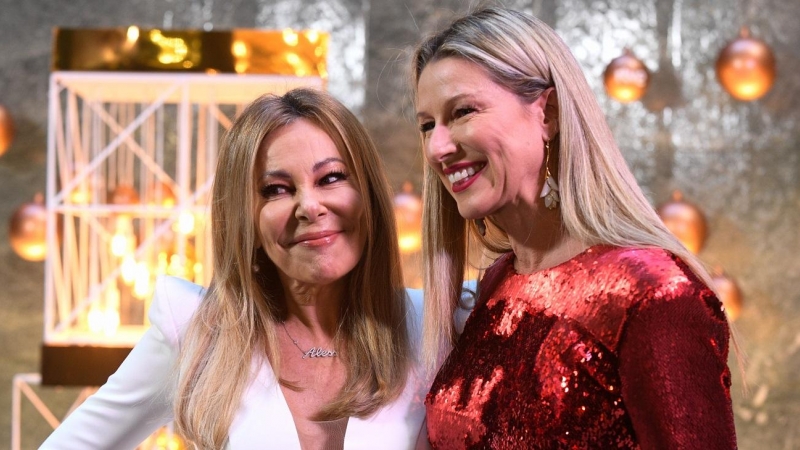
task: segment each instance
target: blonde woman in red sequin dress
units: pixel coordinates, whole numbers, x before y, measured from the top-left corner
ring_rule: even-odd
[[[603,115],[575,59],[560,38],[541,21],[518,12],[491,7],[465,16],[417,47],[413,66],[418,121],[427,162],[425,177],[425,331],[428,361],[440,370],[426,399],[427,427],[432,447],[441,449],[632,448],[736,448],[736,440],[729,389],[730,373],[727,363],[730,332],[724,312],[700,263],[668,232],[641,191],[621,155]],[[470,232],[489,250],[501,254],[481,278],[476,306],[457,340],[451,318],[459,300]]]

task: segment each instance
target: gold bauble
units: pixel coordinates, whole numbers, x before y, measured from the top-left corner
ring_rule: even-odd
[[[716,288],[720,300],[725,308],[725,312],[730,321],[734,321],[738,318],[741,312],[742,304],[742,295],[737,283],[730,277],[725,274],[720,270],[717,270],[712,279]]]
[[[15,137],[15,126],[11,115],[7,109],[0,104],[0,157],[7,151]]]
[[[413,192],[413,185],[409,182],[405,182],[401,192],[394,197],[394,208],[397,227],[398,240],[401,253],[406,254],[417,252],[421,249],[422,202],[418,195]]]
[[[698,254],[704,245],[707,233],[707,226],[705,216],[697,206],[683,200],[683,197],[680,191],[675,191],[671,200],[663,204],[657,208],[657,212],[665,225],[691,253]]]
[[[738,38],[731,42],[721,51],[716,63],[716,71],[719,82],[728,93],[738,100],[749,101],[759,99],[768,92],[772,86],[776,75],[776,61],[773,53],[769,46],[761,40],[751,37],[747,28],[743,27]]]
[[[9,222],[9,230],[8,234],[11,246],[17,255],[29,261],[43,261],[46,255],[46,220],[47,216],[42,194],[37,194],[32,202],[21,205],[12,215]]]
[[[635,57],[630,50],[625,49],[624,54],[611,61],[604,71],[604,83],[606,91],[609,96],[621,102],[626,103],[638,100],[645,94],[648,86],[650,75],[648,70],[642,61]]]

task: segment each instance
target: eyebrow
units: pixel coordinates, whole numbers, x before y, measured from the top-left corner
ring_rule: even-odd
[[[473,97],[473,93],[459,93],[446,99],[444,103],[445,107],[447,108],[451,107],[452,104],[457,102],[465,98]],[[418,119],[424,117],[428,117],[431,115],[423,111],[417,112],[416,117]]]
[[[341,158],[331,157],[317,162],[313,165],[312,170],[314,172],[316,172],[326,165],[334,163],[340,163],[344,165],[346,164]],[[265,171],[261,176],[262,179],[270,177],[284,179],[290,179],[291,175],[287,171],[278,169],[280,170]]]

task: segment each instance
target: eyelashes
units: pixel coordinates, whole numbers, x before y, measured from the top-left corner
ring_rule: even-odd
[[[294,193],[296,189],[289,183],[284,182],[263,185],[258,190],[259,195],[265,199],[270,199],[281,196]],[[314,186],[323,187],[346,181],[349,179],[349,175],[343,170],[337,170],[339,169],[329,171],[317,179]]]
[[[470,105],[466,105],[455,108],[452,112],[451,115],[452,120],[458,120],[473,113],[477,111],[477,107]],[[419,124],[419,128],[420,132],[424,135],[431,131],[436,125],[434,121],[427,121]]]

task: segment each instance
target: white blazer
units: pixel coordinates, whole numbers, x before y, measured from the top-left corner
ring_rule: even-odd
[[[164,276],[157,280],[154,300],[149,312],[151,326],[119,368],[97,392],[91,396],[58,427],[40,448],[65,450],[110,449],[133,449],[152,433],[172,420],[173,391],[172,384],[176,361],[188,323],[201,301],[204,291],[200,286],[177,278]],[[230,427],[227,448],[235,450],[256,449],[299,449],[300,445],[293,419],[276,378],[265,357],[253,362],[253,377],[242,398],[242,403]],[[366,419],[349,418],[343,447],[348,450],[367,449],[411,449],[415,447],[424,419],[424,399],[429,386],[413,369],[404,391],[399,398]],[[407,293],[409,308],[409,334],[414,348],[418,348],[421,333],[422,291],[408,289]]]

